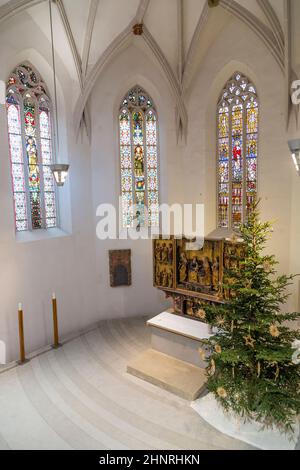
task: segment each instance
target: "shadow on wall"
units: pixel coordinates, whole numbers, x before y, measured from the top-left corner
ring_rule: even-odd
[[[6,364],[6,346],[4,342],[0,340],[0,364]]]

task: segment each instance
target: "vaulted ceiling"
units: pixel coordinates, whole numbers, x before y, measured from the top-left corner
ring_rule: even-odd
[[[97,77],[110,58],[133,36],[132,29],[134,24],[143,23],[143,34],[141,39],[146,42],[163,69],[177,102],[181,121],[183,125],[186,118],[181,98],[182,91],[187,86],[193,65],[194,58],[209,47],[209,41],[213,41],[213,33],[233,16],[242,21],[257,34],[272,54],[284,73],[291,67],[287,62],[290,45],[285,31],[288,18],[288,0],[219,0],[217,8],[208,8],[208,0],[55,0],[53,10],[56,51],[67,68],[71,77],[79,83],[80,95],[76,108],[78,125],[90,92]],[[39,28],[50,38],[48,0],[14,0],[6,1],[0,0],[0,23],[15,15],[21,15],[25,9]]]
[[[54,15],[55,25],[55,33],[57,45],[57,52],[74,73],[74,53],[76,54],[84,75],[97,61],[109,46],[128,25],[134,22],[139,23],[143,22],[162,51],[174,72],[178,73],[179,42],[183,63],[187,57],[199,20],[207,7],[207,0],[57,0]],[[284,24],[284,0],[220,0],[220,6],[223,10],[239,16],[238,9],[241,17],[245,14],[253,15],[255,19],[267,28],[273,29],[272,34],[281,35]],[[21,13],[25,8],[44,33],[49,36],[48,0],[0,0],[0,21],[14,14]],[[71,40],[73,44],[69,48],[61,46],[61,39],[67,39],[66,44]]]

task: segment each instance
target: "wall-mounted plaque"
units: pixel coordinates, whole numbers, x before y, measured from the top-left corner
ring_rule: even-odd
[[[131,286],[131,252],[130,248],[125,250],[109,250],[109,258],[110,280],[110,287],[125,286]]]

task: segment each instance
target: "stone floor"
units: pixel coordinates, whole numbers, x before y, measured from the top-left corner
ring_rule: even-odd
[[[189,449],[252,449],[248,445],[224,435],[209,426],[184,400],[126,373],[127,363],[148,347],[150,338],[143,318],[136,318],[101,322],[98,328],[66,343],[59,350],[51,350],[34,358],[28,363],[0,374],[0,449],[172,449],[176,450]]]

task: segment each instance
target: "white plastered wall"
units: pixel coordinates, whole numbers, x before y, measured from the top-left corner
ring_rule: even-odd
[[[53,289],[58,295],[61,334],[82,330],[101,319],[158,313],[166,304],[163,295],[152,287],[151,241],[99,241],[96,237],[96,208],[101,202],[116,204],[119,193],[118,135],[117,118],[120,101],[130,87],[138,83],[147,90],[156,104],[159,120],[161,197],[163,202],[205,202],[205,233],[215,228],[216,214],[216,176],[215,172],[216,144],[215,112],[218,96],[225,82],[236,69],[248,75],[256,85],[260,101],[259,192],[262,199],[262,218],[276,219],[273,236],[267,248],[279,258],[279,272],[300,271],[300,250],[298,240],[300,221],[298,206],[300,195],[300,182],[291,163],[286,142],[290,134],[286,132],[284,113],[284,81],[282,73],[266,48],[253,32],[239,21],[232,19],[213,43],[194,76],[185,99],[189,120],[187,144],[176,142],[175,115],[175,102],[162,70],[140,38],[136,39],[109,64],[98,79],[89,100],[92,127],[91,142],[82,132],[78,140],[73,132],[72,106],[78,86],[71,81],[62,63],[58,62],[62,159],[68,159],[71,166],[69,181],[60,193],[61,215],[65,236],[27,242],[15,241],[5,110],[0,108],[0,297],[0,341],[4,342],[7,361],[15,359],[18,352],[17,329],[17,306],[20,301],[24,304],[26,345],[29,352],[52,341],[51,296]],[[22,17],[24,31],[17,16],[1,27],[0,42],[1,79],[6,80],[8,74],[15,65],[26,58],[39,70],[52,94],[50,46],[43,34],[25,13]],[[133,287],[109,288],[108,249],[132,248]],[[296,285],[290,302],[291,308],[298,308],[298,294]],[[34,31],[34,38],[27,32]]]
[[[100,79],[91,97],[93,115],[92,138],[91,143],[83,131],[77,139],[72,129],[73,119],[72,108],[77,90],[77,85],[71,81],[63,64],[58,60],[60,151],[60,160],[70,162],[70,173],[66,186],[59,191],[59,200],[62,231],[49,236],[38,233],[16,237],[14,230],[12,195],[5,106],[0,107],[0,207],[1,215],[0,238],[0,293],[2,301],[0,307],[0,342],[7,354],[1,354],[0,363],[18,358],[18,338],[17,307],[19,302],[23,303],[24,313],[26,352],[30,352],[50,343],[52,338],[51,295],[56,292],[59,309],[59,326],[61,335],[82,331],[102,319],[159,313],[167,304],[163,295],[152,287],[152,266],[151,245],[150,241],[124,242],[112,241],[102,242],[96,239],[96,208],[102,201],[116,203],[118,186],[117,121],[117,96],[121,98],[126,92],[123,79],[126,63],[121,55]],[[9,73],[17,64],[26,59],[34,65],[41,74],[53,97],[50,49],[50,44],[29,17],[23,14],[23,32],[16,16],[1,28],[0,59],[5,66],[1,68],[0,80],[6,81]],[[108,249],[132,248],[133,287],[112,289],[109,284]],[[142,53],[137,49],[140,58],[134,76],[160,103],[162,97],[154,83],[159,83],[162,78],[155,63],[150,69],[155,71],[150,79],[145,71],[146,59],[142,64]],[[163,117],[164,106],[160,104],[162,111],[162,135],[164,136],[163,122],[172,121],[172,126],[166,128],[167,138],[162,139],[162,155],[167,154],[165,141],[172,141],[176,151],[173,108],[167,98],[165,106],[172,118]],[[107,97],[101,90],[101,79],[105,82]],[[24,33],[32,30],[36,32],[33,38]],[[120,76],[112,88],[112,77]]]

